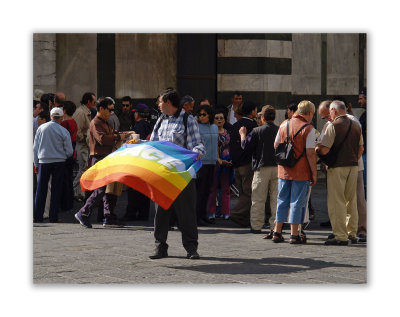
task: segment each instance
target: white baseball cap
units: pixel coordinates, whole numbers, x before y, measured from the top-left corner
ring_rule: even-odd
[[[64,114],[63,110],[61,110],[63,109],[59,107],[55,107],[51,110],[50,115],[52,117],[62,117]]]

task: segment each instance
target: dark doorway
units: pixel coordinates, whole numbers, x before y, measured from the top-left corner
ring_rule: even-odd
[[[190,95],[196,100],[195,105],[199,104],[200,99],[207,97],[211,103],[215,105],[217,89],[216,75],[217,49],[217,43],[216,34],[177,34],[177,88],[181,96]]]

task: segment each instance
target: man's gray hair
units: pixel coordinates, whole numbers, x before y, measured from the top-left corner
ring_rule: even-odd
[[[346,108],[345,103],[339,100],[335,100],[331,102],[330,107],[333,108],[337,109],[338,110],[346,110]]]

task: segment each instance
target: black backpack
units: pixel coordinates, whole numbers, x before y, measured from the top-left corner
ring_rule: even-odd
[[[288,120],[287,125],[287,135],[286,140],[282,143],[279,144],[275,150],[275,159],[277,164],[280,165],[291,168],[295,166],[295,165],[305,153],[305,148],[301,155],[297,158],[296,159],[294,149],[293,142],[294,138],[307,126],[311,123],[307,123],[302,126],[290,140],[289,133],[289,126],[290,120]]]

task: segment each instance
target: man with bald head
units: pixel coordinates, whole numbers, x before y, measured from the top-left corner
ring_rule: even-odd
[[[54,107],[62,107],[62,102],[66,100],[66,97],[64,93],[62,92],[56,92],[54,98]]]
[[[347,116],[345,104],[341,101],[335,100],[329,104],[329,118],[326,114],[324,118],[333,121],[327,125],[321,134],[322,136],[316,148],[317,155],[326,155],[334,145],[336,149],[342,143],[340,150],[335,152],[336,161],[328,167],[327,177],[328,197],[328,212],[331,223],[334,237],[328,238],[324,245],[348,245],[348,241],[357,242],[356,237],[358,221],[357,202],[356,187],[357,189],[358,162],[363,151],[363,140],[359,124],[353,124],[353,121]],[[347,214],[351,216],[347,223]]]

